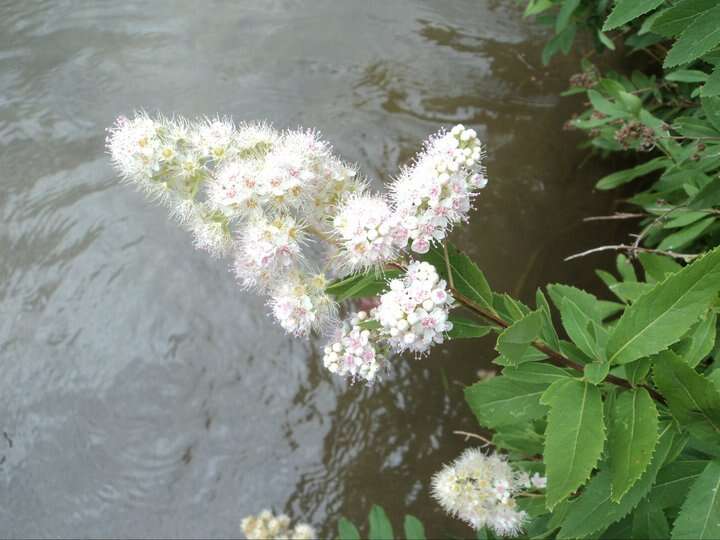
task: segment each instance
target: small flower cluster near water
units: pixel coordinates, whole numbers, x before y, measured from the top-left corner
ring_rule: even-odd
[[[267,295],[271,314],[288,333],[302,338],[314,331],[331,335],[324,357],[326,368],[335,373],[371,382],[393,352],[425,353],[435,343],[441,343],[452,326],[448,319],[452,296],[432,265],[422,262],[406,262],[402,255],[427,253],[433,243],[443,240],[453,225],[466,220],[474,198],[487,182],[482,164],[483,150],[474,130],[459,125],[431,136],[413,162],[391,183],[388,196],[371,193],[355,167],[334,155],[331,146],[311,130],[278,131],[263,123],[236,124],[226,119],[209,119],[195,122],[140,113],[131,118],[120,117],[109,131],[107,146],[115,166],[122,177],[168,207],[173,217],[193,234],[195,246],[215,256],[231,256],[233,271],[241,287]],[[384,272],[389,264],[408,269],[404,276],[391,280],[376,309],[351,315],[347,321],[337,321],[339,305],[325,288],[334,279],[359,272]]]
[[[241,529],[243,533],[248,540],[273,540],[277,539],[292,540],[311,540],[317,538],[315,529],[310,525],[303,523],[299,523],[292,527],[290,518],[287,515],[281,514],[275,517],[270,510],[263,510],[260,514],[248,516],[242,519],[241,524]]]
[[[469,448],[457,459],[445,467],[432,478],[432,495],[449,514],[467,523],[476,530],[487,527],[502,536],[517,536],[522,530],[523,524],[527,518],[526,512],[518,509],[516,496],[524,490],[545,488],[546,479],[536,473],[532,476],[513,469],[505,457],[497,453],[487,454],[476,448]]]

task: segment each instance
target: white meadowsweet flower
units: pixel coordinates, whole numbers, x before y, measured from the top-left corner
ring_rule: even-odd
[[[234,267],[236,275],[245,288],[257,287],[261,290],[266,289],[274,281],[281,280],[288,271],[296,267],[302,258],[302,245],[305,235],[302,227],[292,216],[282,215],[269,219],[265,216],[259,215],[247,223],[239,233]]]
[[[340,256],[341,260],[340,267],[352,273],[382,266],[382,264],[396,257],[398,253],[398,248],[393,234],[395,228],[394,215],[388,203],[381,196],[357,195],[349,198],[341,205],[333,222],[335,236],[339,241],[341,248]]]
[[[321,160],[321,168],[317,184],[310,202],[306,208],[308,220],[331,232],[331,227],[325,227],[332,222],[332,218],[336,213],[339,206],[347,198],[363,193],[367,188],[367,183],[359,177],[357,169],[353,166],[342,161],[333,156],[329,156],[326,160]]]
[[[273,540],[277,539],[294,540],[310,540],[316,537],[316,533],[314,528],[308,524],[304,523],[299,523],[292,527],[290,518],[287,515],[281,514],[275,517],[270,510],[265,510],[256,516],[247,516],[242,519],[240,526],[243,533],[248,540]]]
[[[215,208],[231,213],[245,213],[252,212],[260,207],[263,189],[257,184],[263,164],[256,160],[231,160],[222,165],[212,179],[207,183],[207,194],[209,203]]]
[[[244,123],[238,126],[235,138],[235,145],[240,157],[244,159],[248,158],[255,159],[263,158],[269,151],[277,145],[280,140],[280,134],[268,124],[263,122],[255,122],[251,123]]]
[[[486,454],[476,448],[469,448],[461,456],[433,476],[432,483],[432,495],[448,513],[465,522],[477,530],[483,527],[489,527],[497,534],[504,536],[517,536],[520,532],[528,514],[517,509],[515,497],[523,488],[520,475],[514,470],[503,456],[496,454]]]
[[[111,157],[113,164],[125,179],[140,184],[147,184],[160,169],[162,142],[159,135],[160,124],[143,113],[139,113],[132,120],[122,116],[117,118],[113,126],[108,130],[109,134],[107,138],[106,145]]]
[[[324,349],[323,363],[330,372],[338,375],[359,378],[372,382],[386,361],[386,357],[378,346],[378,337],[374,330],[362,327],[361,322],[369,320],[366,312],[360,311],[342,324],[335,332],[331,341]]]
[[[198,152],[207,158],[216,162],[220,162],[229,157],[233,157],[236,131],[233,122],[226,118],[218,118],[214,119],[208,119],[195,128],[190,135],[191,142]]]
[[[227,255],[232,246],[233,242],[227,219],[220,213],[210,211],[200,205],[196,205],[187,220],[186,225],[193,235],[194,239],[194,244],[196,248],[207,252],[213,257],[221,257]]]
[[[298,337],[305,337],[313,330],[318,330],[328,325],[336,315],[337,306],[331,297],[325,293],[326,279],[323,275],[307,276],[299,273],[288,275],[279,281],[275,281],[276,286],[272,291],[269,303],[273,314],[280,325],[289,333]]]
[[[374,316],[382,327],[382,335],[386,338],[393,349],[399,352],[407,350],[418,353],[427,352],[434,343],[443,343],[445,333],[452,329],[452,324],[448,319],[448,313],[454,299],[446,289],[446,282],[441,279],[433,266],[425,262],[413,262],[408,267],[405,275],[389,282],[389,290],[382,295]]]
[[[297,209],[309,201],[319,180],[323,161],[329,156],[329,148],[327,144],[319,139],[315,131],[291,131],[284,133],[280,141],[265,157],[265,163],[260,176],[260,183],[268,200],[276,207],[282,209],[292,208]]]
[[[441,131],[427,141],[423,152],[418,155],[414,164],[405,168],[391,186],[392,199],[399,217],[399,221],[404,225],[411,240],[411,249],[418,253],[427,253],[433,241],[442,241],[454,224],[467,220],[473,197],[487,184],[482,163],[483,149],[474,130],[457,125],[448,133]]]

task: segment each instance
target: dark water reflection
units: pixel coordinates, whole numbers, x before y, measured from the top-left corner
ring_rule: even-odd
[[[433,535],[470,532],[442,515],[426,494],[430,475],[466,445],[452,430],[475,428],[460,392],[493,357],[491,343],[453,343],[421,361],[402,359],[388,379],[374,387],[350,386],[322,370],[318,344],[290,340],[267,319],[261,300],[238,291],[224,265],[193,251],[188,237],[138,194],[118,184],[103,152],[104,130],[117,114],[139,107],[189,115],[228,113],[236,119],[269,119],[280,127],[317,126],[347,159],[358,161],[369,175],[382,181],[415,151],[420,141],[439,126],[460,121],[477,129],[488,146],[491,183],[479,201],[471,226],[457,233],[455,239],[478,258],[495,287],[529,297],[538,284],[559,279],[586,285],[593,280],[588,262],[560,263],[563,256],[610,237],[613,231],[579,224],[581,217],[606,211],[611,201],[587,193],[600,172],[582,164],[575,139],[559,130],[575,104],[557,97],[578,59],[559,60],[550,73],[538,64],[543,37],[533,33],[512,2],[391,0],[362,2],[347,0],[188,2],[3,1],[0,5],[0,402],[0,530],[3,536],[237,537],[239,518],[269,505],[324,527],[328,537],[339,513],[361,521],[373,501],[384,505],[397,520],[407,510],[424,519]]]

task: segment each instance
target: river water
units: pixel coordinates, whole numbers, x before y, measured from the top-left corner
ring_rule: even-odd
[[[238,537],[240,518],[268,506],[317,525],[328,538],[340,514],[361,522],[373,502],[385,506],[398,528],[405,511],[421,517],[432,535],[470,536],[470,530],[444,516],[428,496],[429,477],[468,444],[452,430],[476,430],[461,390],[493,358],[491,342],[452,343],[421,360],[397,359],[391,374],[375,386],[351,385],[324,371],[318,351],[322,343],[291,340],[267,317],[261,299],[241,292],[224,264],[193,250],[190,238],[137,192],[118,183],[104,152],[105,129],[116,116],[140,108],[190,116],[228,114],[237,119],[268,119],[279,127],[316,126],[346,159],[358,162],[379,187],[439,126],[462,122],[475,128],[487,144],[490,183],[479,200],[470,226],[455,234],[455,241],[475,256],[496,288],[530,297],[538,284],[554,281],[592,284],[591,261],[563,263],[561,257],[605,241],[614,232],[604,225],[581,224],[581,217],[608,211],[612,201],[589,192],[601,171],[575,148],[578,139],[560,129],[578,102],[558,97],[579,58],[558,59],[548,71],[538,61],[545,38],[509,1],[307,0],[100,2],[0,1],[0,431],[0,535],[12,537]]]

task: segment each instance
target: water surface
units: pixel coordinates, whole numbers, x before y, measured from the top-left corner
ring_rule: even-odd
[[[118,184],[104,152],[104,130],[117,115],[141,108],[191,116],[227,114],[237,119],[268,119],[278,127],[316,126],[346,159],[357,161],[379,188],[438,126],[462,122],[476,129],[488,146],[490,184],[479,200],[471,225],[454,238],[477,258],[494,286],[528,298],[538,284],[561,279],[585,285],[593,280],[588,262],[561,263],[562,257],[611,237],[605,225],[581,225],[581,217],[607,211],[610,201],[588,193],[600,173],[575,147],[577,140],[560,128],[578,102],[558,98],[578,58],[559,59],[549,71],[538,63],[544,36],[522,19],[513,2],[392,0],[359,2],[351,0],[200,2],[157,0],[151,2],[7,1],[0,3],[0,408],[0,534],[11,537],[238,537],[240,517],[269,506],[320,526],[327,537],[340,513],[360,522],[373,502],[383,504],[398,524],[407,510],[424,519],[432,535],[469,535],[469,529],[443,516],[426,492],[431,474],[468,444],[451,431],[476,429],[461,391],[493,357],[491,343],[453,343],[423,360],[399,359],[389,377],[372,387],[350,385],[324,371],[318,351],[322,343],[291,340],[268,319],[261,299],[239,291],[224,264],[193,250],[190,238],[137,192]]]

